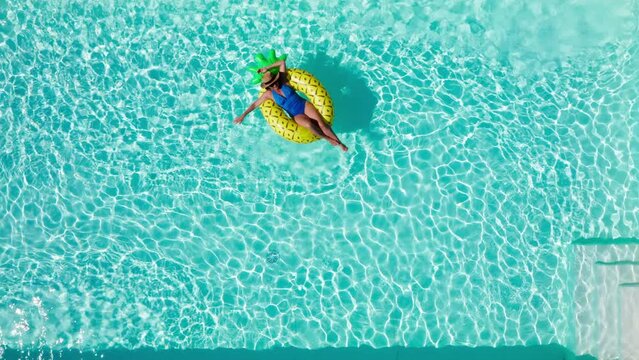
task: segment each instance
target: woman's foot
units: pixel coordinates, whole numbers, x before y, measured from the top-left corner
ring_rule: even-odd
[[[346,146],[341,142],[337,139],[334,139],[330,137],[327,137],[327,140],[334,146],[339,146],[344,152],[348,151],[348,147]]]

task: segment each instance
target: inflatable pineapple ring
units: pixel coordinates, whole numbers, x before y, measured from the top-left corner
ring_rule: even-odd
[[[294,90],[302,94],[310,101],[329,124],[333,123],[334,112],[332,100],[326,90],[316,78],[308,72],[300,69],[287,69],[287,78],[289,83]],[[297,124],[281,107],[271,100],[267,100],[259,107],[262,113],[267,122],[276,133],[287,140],[298,143],[309,143],[320,139],[309,130]],[[266,57],[261,54],[256,55],[257,65],[249,66],[249,70],[255,73],[251,83],[256,84],[261,83],[262,75],[257,72],[258,69],[272,64],[277,61],[286,59],[286,54],[276,58],[274,50],[271,50]],[[280,69],[271,69],[275,74]],[[261,88],[260,95],[266,90]]]

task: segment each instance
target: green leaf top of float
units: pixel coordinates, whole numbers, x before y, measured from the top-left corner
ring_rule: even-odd
[[[286,60],[287,56],[286,54],[282,54],[281,56],[277,57],[275,50],[271,49],[265,54],[259,53],[254,56],[255,62],[248,66],[247,70],[253,74],[253,76],[251,80],[251,84],[259,84],[262,80],[263,74],[259,73],[258,74],[258,70],[263,67],[269,66],[278,61],[282,60]],[[268,71],[274,74],[276,74],[280,69],[274,68]]]

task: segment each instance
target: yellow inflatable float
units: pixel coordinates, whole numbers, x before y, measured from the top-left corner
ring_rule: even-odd
[[[329,94],[319,81],[311,74],[303,69],[287,69],[287,78],[292,88],[299,93],[314,105],[318,111],[331,126],[333,124],[334,112],[333,103]],[[260,107],[261,112],[269,125],[276,133],[285,139],[297,143],[309,143],[320,139],[309,130],[297,124],[281,107],[271,100],[267,100]],[[277,58],[274,51],[272,49],[266,58],[261,54],[257,54],[258,65],[249,69],[263,67],[271,64],[278,60],[285,59],[286,55]],[[261,78],[254,77],[253,83],[259,83]],[[261,88],[260,95],[266,90]]]

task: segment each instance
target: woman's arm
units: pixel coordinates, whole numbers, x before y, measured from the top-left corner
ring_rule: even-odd
[[[266,67],[261,68],[257,71],[260,73],[263,73],[273,68],[278,67],[279,67],[279,72],[286,72],[286,67],[285,60],[280,60],[273,63],[273,64]]]
[[[272,99],[272,95],[270,91],[266,91],[243,112],[239,117],[235,118],[233,122],[236,124],[238,124],[242,122],[246,116],[256,108],[260,106],[262,103],[268,99]]]

